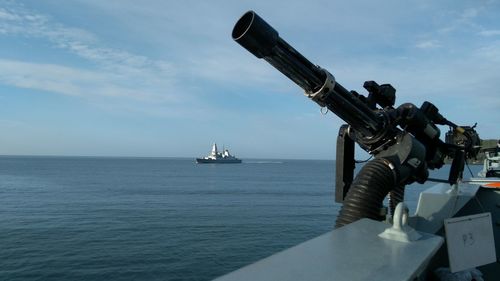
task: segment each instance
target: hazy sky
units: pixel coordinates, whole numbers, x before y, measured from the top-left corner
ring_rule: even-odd
[[[344,87],[364,93],[362,85],[366,79],[391,84],[398,90],[396,104],[411,102],[419,106],[425,99],[433,102],[445,117],[460,124],[479,123],[477,128],[482,138],[499,138],[500,133],[500,1],[256,1],[160,1],[144,0],[0,1],[0,154],[43,155],[178,156],[203,156],[208,153],[212,142],[225,145],[242,158],[279,158],[334,159],[337,130],[342,121],[333,114],[321,115],[318,106],[303,96],[302,90],[262,60],[258,60],[231,39],[231,30],[236,21],[245,11],[252,9],[277,29],[282,37],[313,62],[331,71]]]

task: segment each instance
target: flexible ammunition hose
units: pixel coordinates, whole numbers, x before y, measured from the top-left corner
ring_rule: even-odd
[[[381,214],[381,210],[383,206],[383,200],[390,191],[395,188],[397,179],[394,171],[390,168],[386,159],[378,158],[369,162],[363,167],[354,180],[346,196],[342,207],[337,218],[335,228],[343,226],[363,218],[368,218],[381,221],[385,219],[385,215]]]

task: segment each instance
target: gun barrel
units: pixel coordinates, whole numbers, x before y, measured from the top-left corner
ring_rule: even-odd
[[[233,29],[232,34],[232,38],[242,46],[257,57],[264,59],[282,73],[289,78],[308,93],[316,93],[326,85],[329,76],[333,77],[328,72],[312,63],[280,37],[277,31],[253,11],[248,11],[238,20]],[[333,112],[364,136],[370,138],[380,133],[385,124],[384,118],[375,112],[337,82],[333,81],[334,86],[333,89],[327,89],[331,92],[324,97],[323,103]]]

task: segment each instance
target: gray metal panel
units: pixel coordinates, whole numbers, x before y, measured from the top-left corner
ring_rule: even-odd
[[[479,187],[478,185],[464,184],[460,184],[459,187],[446,184],[437,184],[432,187],[422,192],[420,195],[415,216],[409,219],[409,224],[417,230],[429,233],[435,233],[444,226],[444,219],[453,217],[467,202],[474,197]]]
[[[378,237],[379,233],[383,232],[389,225],[384,223],[367,219],[363,219],[335,230],[259,261],[253,264],[216,279],[217,281],[242,280],[276,281],[281,280],[306,280],[310,281],[343,280],[383,280],[387,281],[394,280],[411,280],[420,273],[433,255],[443,243],[443,238],[422,232],[423,237],[417,241],[407,243],[388,240]]]

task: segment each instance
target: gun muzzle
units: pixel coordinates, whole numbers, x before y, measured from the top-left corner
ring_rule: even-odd
[[[253,11],[247,11],[236,23],[232,32],[232,38],[242,46],[257,57],[264,59],[303,89],[307,95],[319,104],[326,107],[345,121],[357,132],[367,138],[371,138],[379,134],[385,126],[385,118],[373,110],[338,83],[329,72],[312,63],[280,37],[277,31]]]

